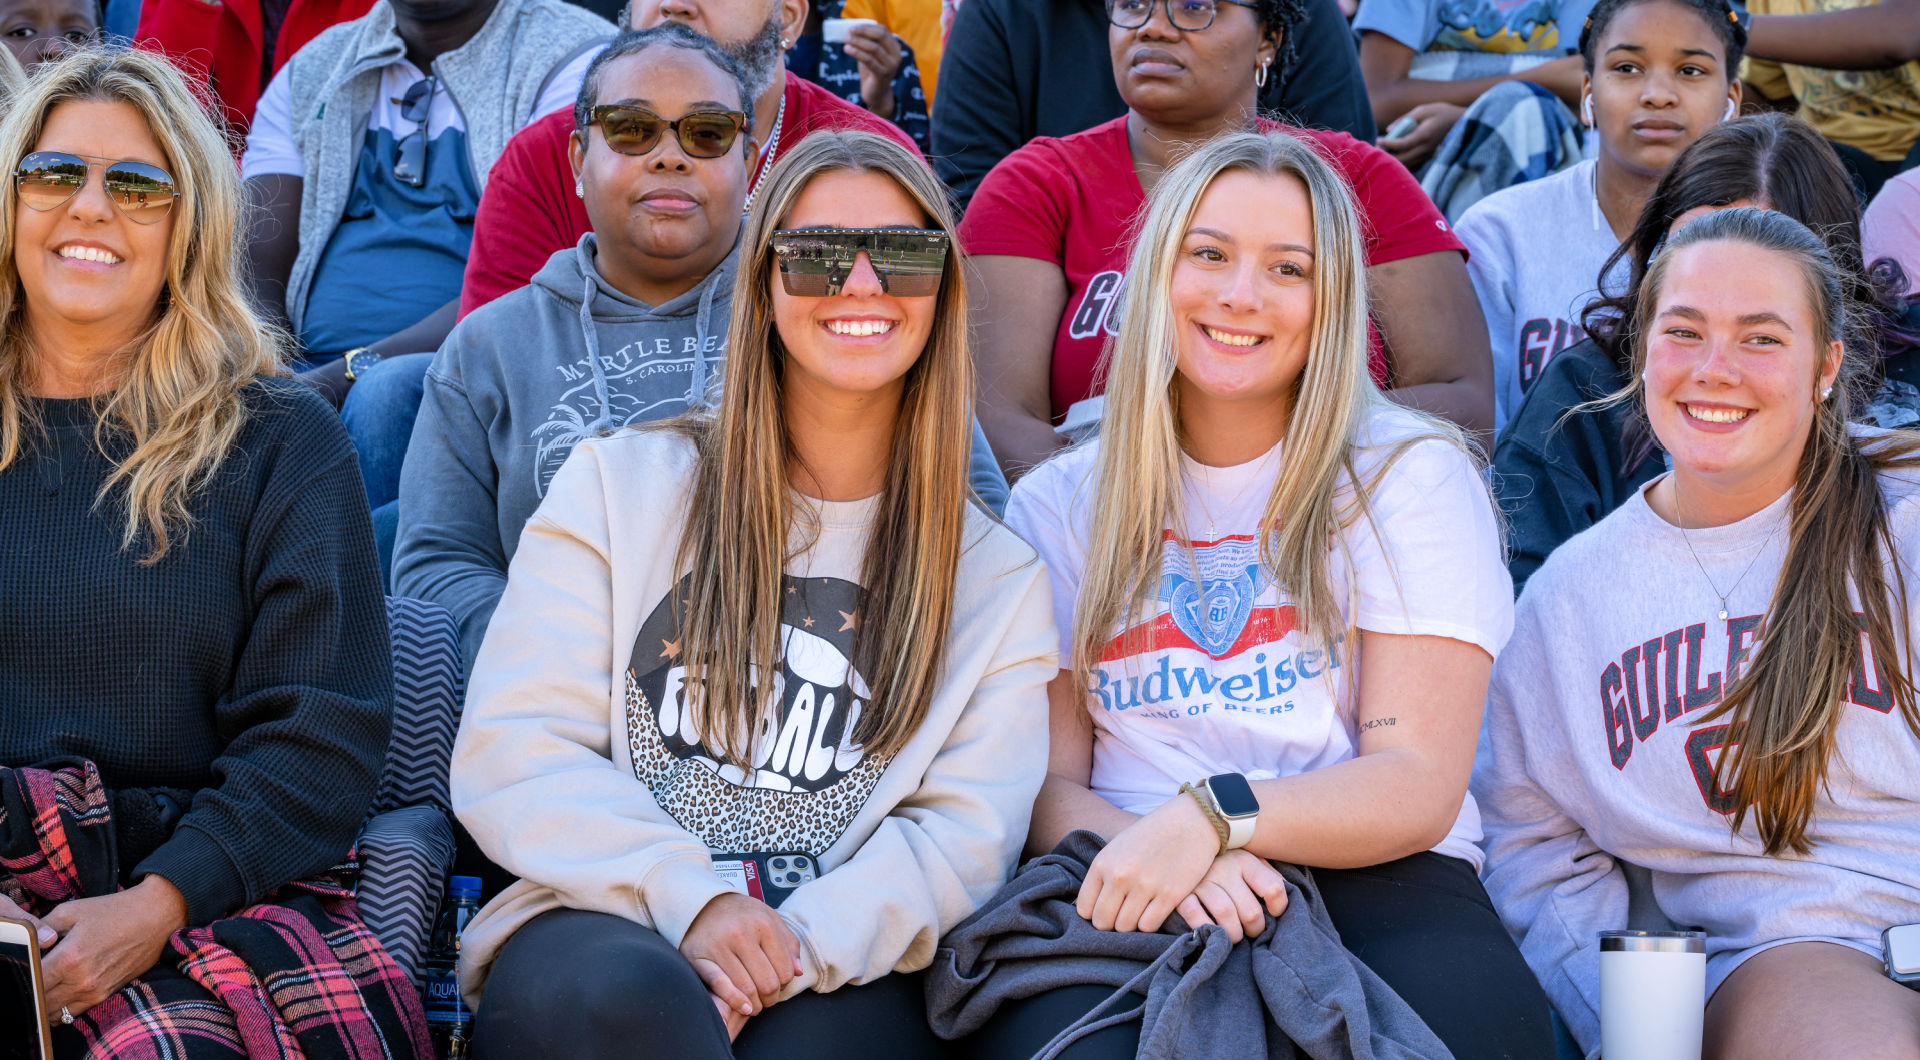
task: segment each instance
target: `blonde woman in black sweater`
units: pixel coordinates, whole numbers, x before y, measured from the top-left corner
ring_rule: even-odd
[[[0,915],[32,915],[39,929],[56,1055],[147,1056],[161,1038],[195,1058],[251,1054],[231,1007],[248,992],[315,1056],[324,1039],[382,1041],[391,1056],[425,1050],[424,1020],[409,981],[364,928],[342,883],[320,875],[346,857],[373,793],[390,730],[391,672],[369,520],[351,448],[330,408],[279,373],[276,348],[240,293],[235,250],[240,201],[236,175],[218,133],[165,59],[136,51],[84,50],[44,66],[0,122],[0,160],[15,169],[0,199],[0,501],[0,799]],[[287,973],[304,977],[303,1010],[260,985]],[[237,953],[241,938],[265,940],[263,933],[286,941]]]

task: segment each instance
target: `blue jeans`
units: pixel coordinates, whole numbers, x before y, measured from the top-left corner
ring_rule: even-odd
[[[423,395],[425,374],[432,361],[433,353],[417,353],[386,358],[360,375],[347,393],[340,414],[357,453],[370,507],[377,509],[397,499],[400,472]]]
[[[972,425],[972,440],[969,458],[969,484],[982,501],[997,516],[1002,516],[1011,491],[988,440],[976,417]]]

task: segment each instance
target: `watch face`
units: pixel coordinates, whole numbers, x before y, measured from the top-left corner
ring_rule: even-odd
[[[1246,778],[1241,773],[1219,774],[1208,779],[1207,785],[1220,812],[1227,817],[1241,817],[1259,813],[1259,804]]]

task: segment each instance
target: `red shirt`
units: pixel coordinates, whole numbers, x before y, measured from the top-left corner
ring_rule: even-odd
[[[477,211],[461,297],[460,316],[526,284],[556,251],[574,247],[591,226],[582,201],[574,192],[574,178],[568,156],[568,139],[575,126],[571,107],[531,122],[511,139],[489,173]],[[783,115],[775,161],[810,133],[819,130],[858,130],[882,134],[921,154],[909,136],[892,123],[796,75],[786,75]],[[757,183],[761,169],[750,178]]]
[[[230,129],[244,136],[267,81],[298,49],[332,25],[360,18],[369,11],[374,0],[291,0],[275,39],[272,68],[263,78],[264,29],[259,0],[226,0],[217,4],[198,0],[145,0],[135,37],[137,46],[164,54],[191,77],[207,83],[217,98]]]
[[[1057,421],[1073,403],[1104,391],[1104,380],[1095,377],[1105,341],[1118,327],[1117,307],[1134,223],[1144,214],[1145,196],[1134,169],[1123,116],[1070,137],[1037,137],[1005,158],[984,178],[958,230],[962,246],[968,254],[1018,256],[1054,262],[1063,268],[1071,290],[1055,339],[1051,371],[1051,407]],[[1263,120],[1262,131],[1285,131],[1318,145],[1351,185],[1366,238],[1365,257],[1368,266],[1439,251],[1466,251],[1444,218],[1403,165],[1386,152],[1341,132],[1301,129]],[[1369,360],[1376,382],[1386,379],[1386,361],[1374,332]]]

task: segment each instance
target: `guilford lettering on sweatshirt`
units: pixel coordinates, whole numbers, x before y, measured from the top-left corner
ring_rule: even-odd
[[[1637,745],[1648,741],[1664,723],[1682,722],[1686,715],[1717,705],[1750,664],[1763,630],[1763,614],[1728,618],[1709,635],[1707,622],[1688,624],[1627,648],[1598,674],[1598,683],[1603,727],[1611,762],[1618,771],[1626,769]],[[1717,813],[1730,814],[1739,807],[1716,783],[1714,764],[1731,731],[1731,724],[1721,723],[1692,730],[1684,748],[1704,802]],[[1852,678],[1846,701],[1886,714],[1894,704],[1883,670],[1868,641],[1864,616],[1855,615],[1861,633],[1856,639]],[[1720,660],[1720,669],[1702,674],[1713,660]]]

